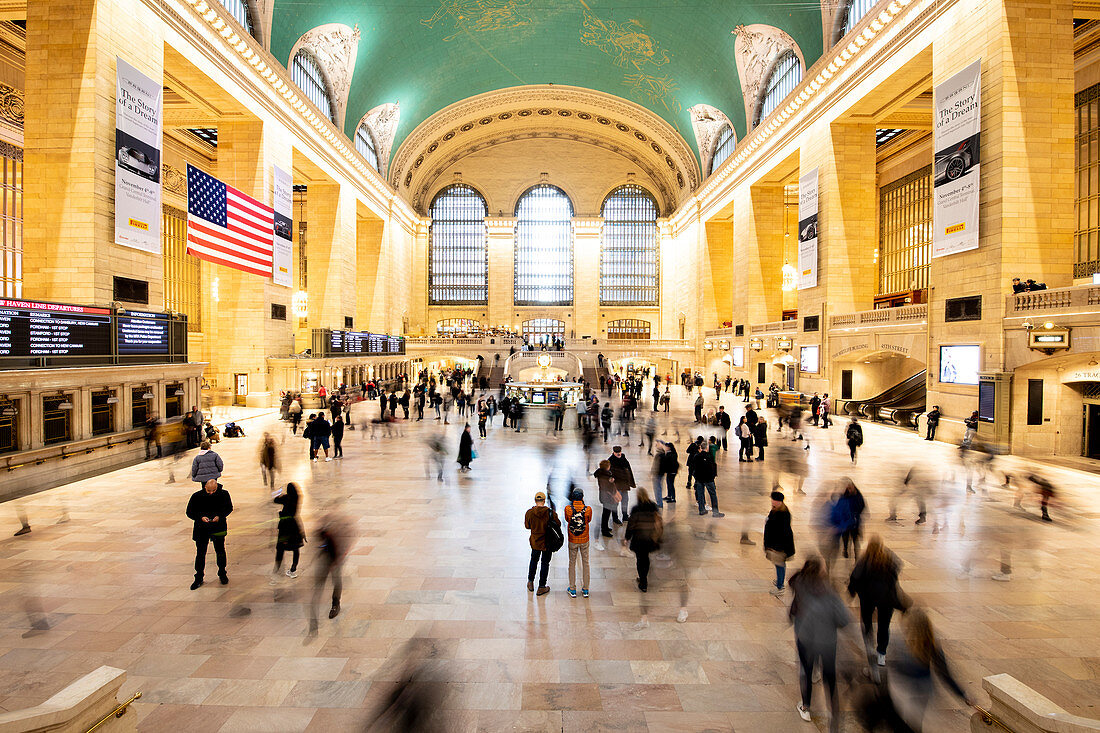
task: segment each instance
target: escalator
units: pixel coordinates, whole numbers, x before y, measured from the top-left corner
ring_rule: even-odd
[[[924,412],[926,397],[926,370],[922,370],[870,399],[845,401],[843,409],[846,414],[865,417],[877,421],[883,420],[894,422],[900,425],[911,425],[916,416]]]

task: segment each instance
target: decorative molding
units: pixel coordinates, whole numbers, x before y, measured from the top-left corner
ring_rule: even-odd
[[[22,162],[24,159],[24,153],[23,149],[19,147],[6,142],[0,141],[0,158],[4,158]]]
[[[699,153],[703,171],[709,171],[717,139],[723,127],[728,126],[733,130],[736,142],[736,130],[726,115],[720,110],[712,106],[704,104],[692,106],[689,111]]]
[[[7,85],[0,83],[0,120],[6,123],[22,129],[24,125],[24,92]]]
[[[399,101],[380,105],[368,111],[361,120],[360,125],[366,125],[374,140],[379,161],[380,173],[385,177],[388,166],[393,143],[395,139],[400,117],[400,108]]]
[[[316,27],[307,32],[295,43],[288,60],[287,69],[291,68],[297,52],[304,49],[314,56],[324,71],[332,98],[337,126],[343,129],[346,110],[356,60],[360,34],[358,24],[354,28],[338,23],[331,23]]]
[[[801,51],[792,37],[780,28],[762,24],[738,25],[733,32],[736,37],[734,52],[745,108],[746,127],[751,130],[763,88],[779,56],[788,50],[793,50],[799,59],[803,70],[806,70],[805,60]]]
[[[165,191],[186,197],[187,193],[187,179],[185,173],[178,169],[166,163],[162,163],[162,187]]]

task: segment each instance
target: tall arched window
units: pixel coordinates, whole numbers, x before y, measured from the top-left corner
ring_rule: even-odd
[[[533,319],[522,322],[521,332],[528,342],[534,344],[548,343],[555,338],[564,339],[565,329],[564,321],[553,319]]]
[[[453,184],[437,194],[430,208],[431,221],[429,239],[429,302],[433,304],[479,304],[487,302],[487,237],[485,223],[487,205],[483,197],[472,187],[462,184]]]
[[[802,81],[802,70],[801,63],[793,50],[787,50],[777,59],[762,95],[758,113],[754,123],[754,127],[769,116],[779,105],[782,100]]]
[[[621,319],[608,322],[606,330],[608,340],[634,340],[638,339],[647,340],[651,338],[651,324],[647,321],[636,319]]]
[[[724,125],[720,132],[715,144],[710,167],[710,174],[719,169],[732,152],[736,146],[736,137],[732,129],[729,125]]]
[[[357,150],[376,171],[380,171],[379,164],[379,160],[373,135],[369,129],[365,124],[360,124],[356,131],[354,143]]]
[[[220,0],[221,4],[225,7],[239,24],[247,31],[249,35],[255,38],[256,36],[250,9],[246,0]]]
[[[329,120],[335,122],[334,106],[324,73],[316,59],[307,51],[299,50],[294,57],[292,65],[292,79],[299,88],[312,103],[318,107]]]
[[[603,223],[601,249],[600,304],[633,305],[656,305],[658,301],[658,234],[656,222],[658,214],[657,202],[644,188],[631,184],[618,187],[605,199],[602,208]]]
[[[840,37],[847,35],[871,9],[879,0],[849,0],[848,6],[846,12],[845,22]]]
[[[437,322],[437,333],[445,335],[463,335],[480,332],[481,327],[480,322],[472,319],[460,318],[454,318],[441,320]]]
[[[514,300],[517,305],[571,305],[573,298],[573,244],[572,228],[573,206],[567,195],[560,188],[547,184],[539,184],[530,189],[520,197],[516,207],[516,233],[514,275],[515,283]]]

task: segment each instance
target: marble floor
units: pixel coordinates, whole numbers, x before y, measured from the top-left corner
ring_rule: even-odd
[[[105,663],[128,671],[123,693],[143,692],[133,711],[143,731],[361,731],[412,660],[438,687],[447,730],[807,731],[828,729],[820,685],[815,690],[813,723],[799,720],[796,658],[785,598],[768,595],[773,569],[758,547],[738,543],[743,520],[759,543],[773,463],[739,464],[732,452],[721,457],[717,491],[725,519],[699,518],[679,479],[680,501],[666,514],[692,541],[686,623],[677,623],[684,567],[656,561],[648,595],[635,590],[634,557],[592,548],[591,598],[568,597],[566,553],[553,557],[549,595],[536,597],[525,589],[529,550],[522,516],[554,465],[557,478],[584,468],[573,434],[550,437],[534,414],[527,434],[492,427],[469,474],[457,475],[449,462],[444,483],[427,474],[428,437],[442,434],[455,454],[460,426],[430,420],[406,425],[393,435],[348,432],[342,461],[308,463],[305,444],[268,413],[242,421],[249,437],[216,446],[227,466],[222,480],[235,502],[228,541],[230,584],[220,586],[208,567],[207,585],[190,591],[194,547],[184,509],[193,485],[185,479],[191,456],[153,461],[21,499],[0,509],[8,524],[0,544],[0,708],[9,710],[36,705],[73,680]],[[1017,476],[1040,469],[1060,490],[1052,524],[1039,522],[1034,501],[1015,511],[1009,492],[967,495],[954,448],[896,429],[868,424],[858,466],[849,462],[840,424],[829,430],[810,428],[808,496],[789,496],[799,554],[791,570],[816,546],[815,495],[849,474],[868,497],[867,533],[880,533],[904,561],[903,588],[929,611],[956,676],[981,704],[981,677],[1008,672],[1074,713],[1100,718],[1100,569],[1093,561],[1100,507],[1100,478],[1087,472],[1004,459],[1002,467]],[[280,440],[281,479],[304,487],[303,521],[308,535],[325,508],[335,506],[352,519],[359,538],[347,562],[342,614],[309,637],[307,609],[317,548],[306,544],[301,577],[269,584],[276,512],[257,466],[258,439],[268,429]],[[914,462],[936,474],[943,485],[927,524],[916,526],[913,502],[901,503],[901,522],[886,523],[890,498]],[[969,730],[964,703],[941,693],[925,730]],[[690,422],[690,404],[680,390],[670,416],[660,415],[658,431],[678,432],[682,459]],[[641,481],[649,483],[649,461],[636,438],[649,413],[642,411],[627,452]],[[996,583],[1001,546],[1015,544],[1013,580]],[[844,686],[844,730],[859,730],[850,714],[854,698]],[[15,538],[17,510],[26,512],[33,531]],[[595,484],[580,477],[590,503],[595,503]],[[649,627],[634,628],[647,602]],[[727,409],[740,416],[741,404],[726,395]],[[851,561],[840,559],[835,570],[839,580]],[[700,539],[711,525],[717,542]]]

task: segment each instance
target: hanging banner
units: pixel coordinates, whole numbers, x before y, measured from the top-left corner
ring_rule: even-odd
[[[116,144],[115,167],[115,243],[157,254],[161,253],[161,181],[162,84],[144,75],[122,59],[116,58]]]
[[[293,253],[292,232],[292,209],[293,205],[292,176],[275,165],[273,178],[274,182],[274,241],[272,277],[275,284],[288,287],[292,287],[292,257]]]
[[[980,59],[934,89],[935,120],[934,141],[934,188],[932,257],[939,257],[979,248],[978,229],[980,178],[980,110],[981,64]]]
[[[798,237],[799,241],[798,260],[799,270],[798,289],[805,289],[817,286],[818,282],[818,224],[819,202],[818,193],[819,169],[815,168],[801,177],[799,181],[799,205],[798,209],[799,221]]]

